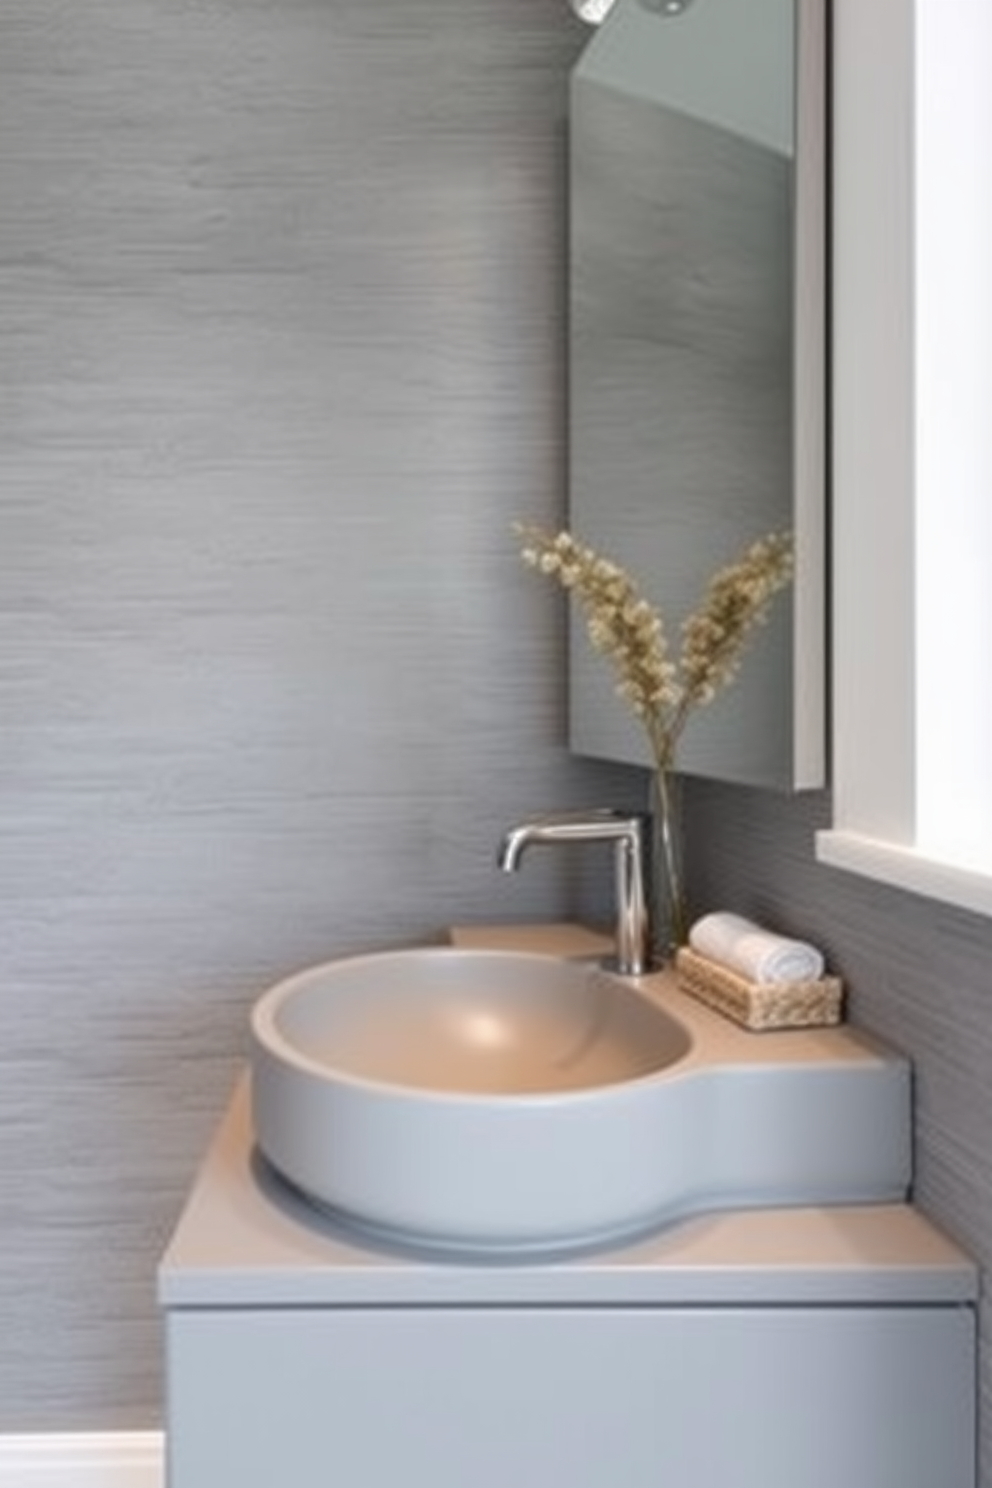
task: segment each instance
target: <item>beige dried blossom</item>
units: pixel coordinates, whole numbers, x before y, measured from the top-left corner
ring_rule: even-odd
[[[582,607],[591,644],[611,662],[618,674],[617,692],[646,726],[656,764],[664,770],[673,766],[677,744],[692,711],[708,704],[736,677],[744,650],[755,628],[766,621],[774,596],[791,582],[793,575],[793,546],[790,534],[771,534],[751,544],[739,559],[714,574],[700,606],[681,623],[682,648],[677,664],[671,660],[661,613],[643,597],[636,582],[625,570],[563,530],[554,535],[533,527],[520,525],[515,529],[524,541],[521,556],[527,564],[558,581]]]

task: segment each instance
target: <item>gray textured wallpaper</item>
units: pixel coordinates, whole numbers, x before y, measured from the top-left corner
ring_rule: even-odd
[[[553,522],[563,514],[563,118],[567,72],[586,32],[556,0],[7,0],[0,9],[0,820],[0,1431],[119,1427],[157,1420],[160,1382],[154,1267],[244,1047],[246,1007],[272,978],[327,955],[437,935],[450,920],[569,914],[610,885],[610,864],[536,853],[516,879],[495,871],[496,838],[520,813],[630,794],[631,777],[570,761],[565,752],[561,602],[519,564],[509,525],[518,516]]]
[[[728,907],[821,945],[847,985],[849,1016],[910,1057],[914,1065],[916,1201],[986,1269],[992,1266],[992,921],[815,863],[814,831],[830,823],[829,798],[824,793],[792,798],[694,780],[687,791],[688,876],[695,910]],[[981,1315],[981,1488],[992,1488],[992,1310],[986,1300]]]
[[[154,1267],[243,1051],[247,1005],[273,977],[326,955],[437,934],[449,920],[589,913],[609,886],[604,864],[536,853],[516,880],[494,873],[494,840],[510,819],[547,806],[629,797],[636,777],[570,761],[564,751],[563,624],[558,598],[518,565],[507,527],[520,514],[552,522],[563,513],[563,116],[566,73],[586,35],[557,0],[7,0],[0,7],[0,815],[0,1431],[145,1426],[158,1421],[160,1378]],[[693,892],[822,940],[851,985],[853,1012],[917,1060],[919,1197],[981,1260],[992,1260],[992,925],[815,866],[811,838],[825,805],[697,783],[688,791]]]

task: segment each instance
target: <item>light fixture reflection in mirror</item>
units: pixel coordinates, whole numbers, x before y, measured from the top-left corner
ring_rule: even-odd
[[[600,25],[612,9],[617,0],[570,0],[571,6],[576,15],[586,23],[595,26]],[[640,0],[642,7],[663,19],[678,17],[692,4],[694,0]]]
[[[579,18],[588,24],[595,26],[601,24],[617,0],[570,0],[571,8]]]

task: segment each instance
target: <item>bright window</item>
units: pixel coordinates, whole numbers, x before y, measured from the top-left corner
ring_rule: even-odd
[[[818,855],[827,862],[992,914],[992,88],[992,4],[978,0],[835,0],[834,307],[834,827],[818,836]]]

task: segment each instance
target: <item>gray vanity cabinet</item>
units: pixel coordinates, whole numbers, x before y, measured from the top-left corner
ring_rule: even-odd
[[[168,1488],[800,1488],[974,1488],[975,1272],[965,1257],[908,1205],[701,1215],[609,1255],[497,1266],[393,1255],[350,1236],[280,1188],[253,1155],[244,1090],[238,1094],[197,1182],[160,1270],[160,1296],[166,1311]]]
[[[794,1308],[262,1309],[175,1314],[169,1324],[169,1488],[493,1488],[938,1488],[968,1488],[974,1484],[971,1403],[974,1340],[971,1313],[966,1308]]]

